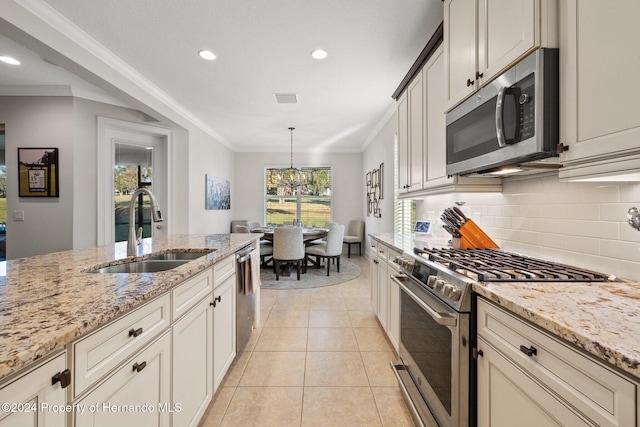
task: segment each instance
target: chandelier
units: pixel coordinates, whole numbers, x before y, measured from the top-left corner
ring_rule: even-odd
[[[281,169],[281,178],[278,184],[279,187],[284,187],[293,189],[301,186],[301,170],[293,167],[293,133],[294,127],[289,127],[291,134],[291,160],[290,167],[285,169]]]

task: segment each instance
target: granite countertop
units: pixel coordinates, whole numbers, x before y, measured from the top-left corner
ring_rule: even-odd
[[[640,306],[640,283],[626,280],[617,280],[604,283],[600,282],[555,283],[541,282],[479,282],[473,285],[473,291],[547,331],[582,349],[599,359],[618,368],[640,380],[640,317],[638,313]],[[412,235],[395,235],[391,233],[370,235],[373,239],[408,253],[412,253],[414,246],[444,247],[441,241]]]
[[[179,250],[196,251],[213,251],[206,255],[174,269],[151,274],[96,274],[83,272],[95,266],[122,263],[126,258],[126,242],[110,245],[60,252],[8,261],[5,265],[7,271],[0,271],[0,379],[5,378],[47,355],[63,349],[69,343],[169,290],[186,279],[210,267],[219,260],[233,253],[261,235],[237,233],[233,234],[194,235],[176,235],[144,240],[139,252],[140,256]]]

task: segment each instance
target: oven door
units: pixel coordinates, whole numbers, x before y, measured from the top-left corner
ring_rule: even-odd
[[[400,306],[401,324],[399,350],[403,373],[398,374],[419,414],[426,409],[435,419],[440,427],[467,427],[469,422],[469,314],[457,312],[447,306],[407,276],[400,275],[392,278],[400,287]],[[423,422],[429,426],[428,416],[422,415]]]

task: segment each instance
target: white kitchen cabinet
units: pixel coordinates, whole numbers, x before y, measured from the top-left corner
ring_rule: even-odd
[[[444,4],[444,28],[445,62],[447,83],[445,84],[447,109],[452,108],[527,54],[539,47],[557,47],[557,0],[446,0]]]
[[[499,178],[447,176],[446,171],[446,132],[445,109],[446,103],[445,94],[444,51],[441,45],[434,52],[422,68],[421,72],[409,86],[407,92],[410,106],[408,110],[409,118],[408,122],[410,139],[406,143],[409,148],[399,149],[399,155],[407,152],[411,153],[411,161],[399,159],[401,165],[399,173],[410,175],[414,180],[422,179],[422,183],[412,182],[405,188],[401,188],[401,197],[418,197],[433,194],[456,192],[466,192],[501,191],[501,183]],[[420,118],[411,113],[414,107],[413,99],[417,99],[415,110],[419,109],[418,104],[422,106],[419,110]],[[405,113],[401,109],[400,99],[398,109],[398,117]],[[410,165],[410,170],[403,169],[402,165]],[[407,120],[399,119],[399,126]],[[422,88],[422,94],[418,94],[417,89]]]
[[[640,160],[640,118],[636,102],[640,97],[640,86],[637,82],[637,71],[640,67],[640,57],[637,53],[637,41],[640,37],[640,28],[637,24],[637,18],[640,14],[640,2],[633,0],[622,0],[610,3],[604,2],[567,0],[560,3],[560,62],[562,66],[560,74],[560,140],[569,149],[559,156],[564,167],[559,171],[560,179],[624,180],[640,180],[639,168]]]
[[[196,426],[207,408],[213,396],[213,341],[214,337],[213,328],[213,316],[212,295],[210,290],[208,296],[203,299],[173,325],[172,329],[173,339],[172,353],[173,379],[172,389],[173,404],[181,404],[181,411],[172,414],[172,422],[174,426]]]
[[[59,380],[53,383],[52,377],[59,375],[66,375],[66,353],[62,353],[51,359],[37,365],[18,377],[0,385],[0,400],[3,404],[3,409],[0,413],[0,427],[64,427],[66,423],[66,414],[61,414],[52,408],[66,405],[66,391]],[[63,383],[68,384],[68,378]],[[5,408],[6,404],[10,405]]]
[[[225,280],[220,283],[215,285],[213,299],[213,362],[214,384],[214,392],[218,388],[235,357],[236,353],[236,302],[235,300],[236,274],[227,275]],[[214,280],[218,282],[215,271],[214,272]]]
[[[389,257],[389,261],[387,272],[388,300],[388,323],[387,332],[389,339],[397,352],[399,348],[400,324],[400,287],[392,280],[392,276],[397,275],[399,272],[397,265],[392,262],[393,258]],[[391,256],[401,255],[392,250],[393,255]]]
[[[406,90],[397,100],[397,140],[398,162],[398,189],[399,193],[407,193],[409,186],[409,169],[410,165],[409,160],[409,113],[407,93]]]
[[[422,74],[420,72],[409,85],[407,90],[409,107],[409,125],[408,153],[409,157],[407,162],[409,166],[408,174],[409,178],[407,191],[411,192],[422,189],[423,175],[423,157],[424,135],[424,90]]]
[[[378,310],[378,298],[379,292],[378,287],[378,272],[379,258],[377,254],[378,243],[372,239],[370,247],[371,249],[370,254],[371,258],[370,263],[370,273],[371,297],[371,306],[377,316]]]
[[[178,405],[174,406],[171,402],[171,335],[168,331],[158,339],[128,360],[117,370],[91,392],[77,403],[87,410],[81,413],[78,411],[74,412],[75,427],[122,426],[151,427],[162,427],[169,426],[171,413],[182,409]]]
[[[374,306],[374,310],[376,310],[376,314],[380,323],[385,330],[387,329],[388,315],[388,290],[387,279],[388,271],[386,262],[388,247],[378,242],[377,246],[376,263],[376,281],[374,282],[377,292],[377,306]]]
[[[563,426],[596,425],[606,427],[637,426],[636,397],[637,384],[607,366],[576,350],[556,338],[516,317],[499,307],[480,298],[477,305],[477,325],[478,341],[477,345],[478,427],[497,427],[517,425],[528,426],[554,425]]]

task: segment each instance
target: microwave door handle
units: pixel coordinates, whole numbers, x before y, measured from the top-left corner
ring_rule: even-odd
[[[507,88],[503,87],[499,90],[497,97],[496,103],[495,118],[495,122],[497,139],[499,147],[505,147],[506,145],[504,130],[503,115],[504,101],[505,93]]]

